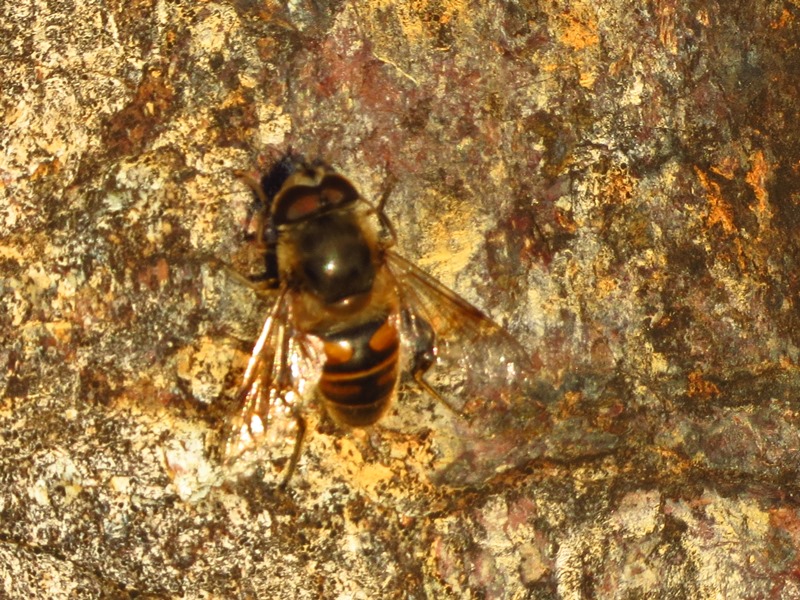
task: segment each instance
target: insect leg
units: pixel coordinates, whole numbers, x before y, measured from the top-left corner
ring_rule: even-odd
[[[263,238],[265,226],[267,220],[270,203],[262,186],[260,181],[253,177],[249,173],[239,170],[235,170],[234,175],[250,188],[256,198],[255,206],[248,215],[248,224],[254,224],[255,235],[253,240],[260,245],[264,244]]]
[[[420,388],[455,414],[459,413],[458,409],[436,391],[432,385],[425,378],[425,374],[436,361],[435,332],[428,322],[407,310],[404,317],[409,319],[415,334],[416,341],[411,362],[411,373],[415,381]]]
[[[414,379],[421,389],[429,394],[449,410],[455,414],[459,414],[459,410],[455,407],[437,392],[424,377],[425,370],[421,371],[417,371],[413,372]]]
[[[387,178],[384,191],[381,196],[376,209],[379,214],[385,217],[384,213],[384,209],[387,202],[396,183],[397,179],[393,175],[389,174]]]
[[[294,417],[297,427],[297,432],[295,440],[294,448],[287,467],[286,473],[279,487],[285,489],[293,475],[299,461],[301,454],[307,427],[305,419],[299,412],[295,411]]]
[[[273,277],[266,273],[244,276],[233,265],[214,256],[204,256],[204,260],[220,270],[224,270],[228,275],[238,283],[252,289],[256,292],[267,296],[272,297],[275,290],[279,288],[279,281],[277,277]]]
[[[279,287],[278,264],[276,250],[274,245],[268,245],[264,251],[265,271],[247,276],[250,286],[260,289],[270,290],[274,290]]]
[[[385,213],[385,206],[397,180],[391,175],[387,181],[386,186],[376,206],[370,202],[363,198],[360,199],[370,207],[369,214],[376,214],[381,226],[388,235],[388,241],[385,247],[390,247],[395,245],[397,239],[396,232],[391,222]]]
[[[246,238],[254,244],[258,252],[262,254],[265,268],[264,272],[247,276],[250,281],[257,284],[262,289],[277,289],[279,281],[276,234],[271,225],[269,212],[271,203],[271,199],[265,189],[265,184],[271,189],[275,186],[268,181],[259,181],[246,172],[237,170],[233,173],[251,189],[256,199],[256,206],[252,208],[248,220],[250,230],[255,232],[251,234],[246,234]],[[272,177],[277,177],[273,173]]]

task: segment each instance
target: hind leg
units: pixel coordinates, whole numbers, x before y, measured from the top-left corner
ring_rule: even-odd
[[[436,363],[435,333],[428,323],[413,313],[407,313],[406,318],[410,319],[415,336],[416,344],[411,363],[411,373],[418,386],[452,412],[458,414],[459,410],[441,395],[435,389],[425,377],[426,372]]]

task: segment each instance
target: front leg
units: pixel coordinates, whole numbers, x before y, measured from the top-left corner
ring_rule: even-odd
[[[260,291],[275,290],[279,287],[280,282],[277,257],[277,237],[271,222],[269,213],[271,200],[265,191],[265,183],[254,178],[245,172],[239,171],[235,173],[252,191],[255,198],[254,206],[248,217],[248,232],[245,232],[245,240],[252,243],[256,252],[262,256],[265,271],[247,276],[250,286]]]

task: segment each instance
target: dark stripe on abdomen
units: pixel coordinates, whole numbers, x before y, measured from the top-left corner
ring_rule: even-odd
[[[318,386],[334,418],[349,425],[360,426],[372,424],[383,414],[390,403],[398,377],[399,336],[396,327],[385,319],[372,321],[323,337],[326,359]]]

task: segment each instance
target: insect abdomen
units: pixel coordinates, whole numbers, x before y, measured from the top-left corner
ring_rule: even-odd
[[[326,359],[319,382],[319,388],[329,412],[335,420],[350,426],[366,426],[375,423],[389,406],[398,378],[399,335],[396,327],[384,317],[358,325],[323,337]]]

